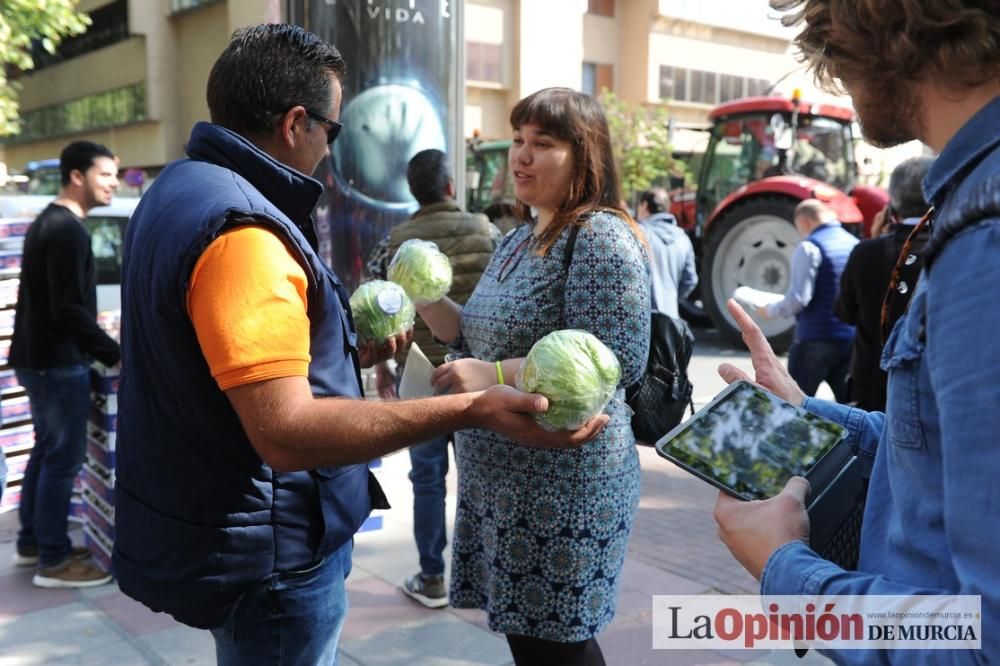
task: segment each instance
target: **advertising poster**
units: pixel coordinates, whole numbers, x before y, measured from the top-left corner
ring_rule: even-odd
[[[417,207],[407,187],[406,166],[411,157],[421,150],[435,148],[447,152],[454,166],[456,158],[454,123],[458,117],[459,87],[463,83],[458,71],[458,22],[456,0],[291,0],[288,19],[336,45],[346,60],[348,72],[344,87],[340,121],[344,126],[327,159],[314,174],[327,188],[315,214],[321,253],[351,292],[361,282],[371,249],[393,226],[407,219]]]

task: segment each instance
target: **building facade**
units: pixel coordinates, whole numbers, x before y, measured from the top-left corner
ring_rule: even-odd
[[[81,0],[78,9],[89,14],[93,23],[85,34],[65,40],[54,57],[38,49],[35,68],[19,79],[22,133],[3,139],[4,160],[12,171],[22,169],[29,161],[57,157],[62,147],[71,140],[88,139],[108,145],[121,159],[122,167],[136,167],[154,173],[181,154],[192,124],[208,115],[204,92],[210,68],[235,28],[252,23],[281,20],[282,0]]]
[[[790,95],[796,87],[810,100],[831,102],[831,96],[816,88],[789,44],[796,29],[784,27],[764,0],[423,0],[357,0],[390,12],[444,3],[460,7],[464,17],[465,77],[464,135],[489,139],[509,137],[508,112],[516,101],[542,87],[561,85],[597,94],[606,87],[628,102],[667,106],[674,125],[673,143],[677,150],[698,151],[706,141],[705,133],[691,130],[704,124],[709,110],[718,103],[744,96],[768,94]],[[37,68],[21,78],[22,135],[3,139],[3,159],[12,171],[20,170],[30,160],[54,157],[67,141],[83,137],[107,144],[121,157],[123,167],[138,167],[153,175],[165,164],[183,154],[183,144],[193,123],[208,116],[204,92],[210,67],[236,28],[257,22],[288,20],[290,4],[287,0],[81,0],[79,8],[92,16],[91,30],[64,43],[55,58],[41,52]],[[860,148],[858,153],[874,161],[873,169],[887,169],[885,155]],[[901,158],[919,151],[911,146],[897,151]],[[835,101],[849,107],[848,98]]]

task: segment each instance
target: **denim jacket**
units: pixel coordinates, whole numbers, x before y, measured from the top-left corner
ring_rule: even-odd
[[[996,98],[968,122],[949,142],[924,180],[925,197],[936,206],[933,235],[939,242],[932,265],[925,267],[906,315],[898,321],[884,349],[881,364],[889,375],[887,413],[872,413],[810,398],[805,408],[845,425],[858,452],[875,457],[862,532],[861,557],[857,572],[848,572],[820,558],[801,542],[787,544],[771,555],[761,579],[762,594],[887,595],[940,594],[982,595],[982,650],[977,652],[843,651],[827,655],[842,663],[898,663],[973,664],[1000,660],[1000,540],[995,533],[1000,511],[1000,383],[996,380],[1000,361],[1000,309],[996,291],[1000,283],[1000,190],[989,183],[1000,177],[1000,98]]]

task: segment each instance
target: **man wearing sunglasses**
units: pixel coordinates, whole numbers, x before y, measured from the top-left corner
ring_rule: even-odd
[[[821,558],[807,546],[811,526],[804,505],[809,483],[794,477],[776,498],[745,504],[720,495],[715,511],[721,537],[737,559],[759,580],[763,595],[896,595],[979,595],[981,603],[981,650],[955,650],[955,642],[937,644],[950,650],[843,650],[833,655],[838,663],[865,664],[902,663],[967,664],[993,662],[1000,657],[1000,550],[995,534],[1000,508],[1000,449],[996,442],[1000,426],[1000,346],[996,340],[1000,317],[996,288],[1000,281],[1000,13],[997,3],[978,0],[924,0],[918,3],[826,0],[770,0],[774,8],[796,11],[785,23],[807,22],[795,41],[822,81],[839,83],[852,96],[866,139],[884,147],[918,138],[939,154],[923,181],[923,192],[934,209],[932,234],[923,250],[924,266],[907,311],[890,333],[881,362],[888,375],[886,412],[871,412],[805,397],[775,357],[759,329],[734,302],[729,306],[750,348],[757,382],[787,399],[845,426],[858,455],[873,462],[861,535],[860,558],[856,571],[847,571]],[[719,371],[728,382],[747,375],[727,363]],[[836,614],[853,612],[838,604]]]
[[[207,86],[212,123],[197,123],[186,146],[188,157],[168,165],[144,197],[127,227],[123,266],[123,355],[118,417],[115,566],[121,590],[155,610],[167,612],[188,625],[212,630],[219,664],[333,663],[346,609],[345,579],[351,568],[352,536],[373,508],[389,507],[367,464],[371,458],[469,426],[494,429],[520,441],[555,447],[578,447],[605,426],[607,416],[597,417],[577,432],[546,433],[530,415],[547,407],[546,399],[500,386],[484,392],[391,403],[363,403],[360,368],[388,358],[410,335],[398,335],[380,347],[370,342],[358,347],[345,288],[318,256],[311,214],[323,187],[311,177],[336,137],[345,65],[337,49],[299,27],[269,24],[240,29],[214,65]]]

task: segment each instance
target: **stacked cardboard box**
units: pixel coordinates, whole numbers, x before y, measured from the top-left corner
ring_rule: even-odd
[[[114,500],[118,370],[95,363],[91,370],[92,382],[92,409],[88,432],[87,452],[83,469],[84,541],[96,561],[107,571],[112,571],[111,556],[114,540]]]
[[[7,362],[13,331],[24,238],[31,219],[0,219],[0,423],[0,456],[4,457],[8,468],[7,487],[0,502],[0,512],[12,510],[19,506],[21,495],[21,482],[34,442],[34,435],[31,423],[30,403],[24,389],[19,386],[14,370],[8,366]]]

